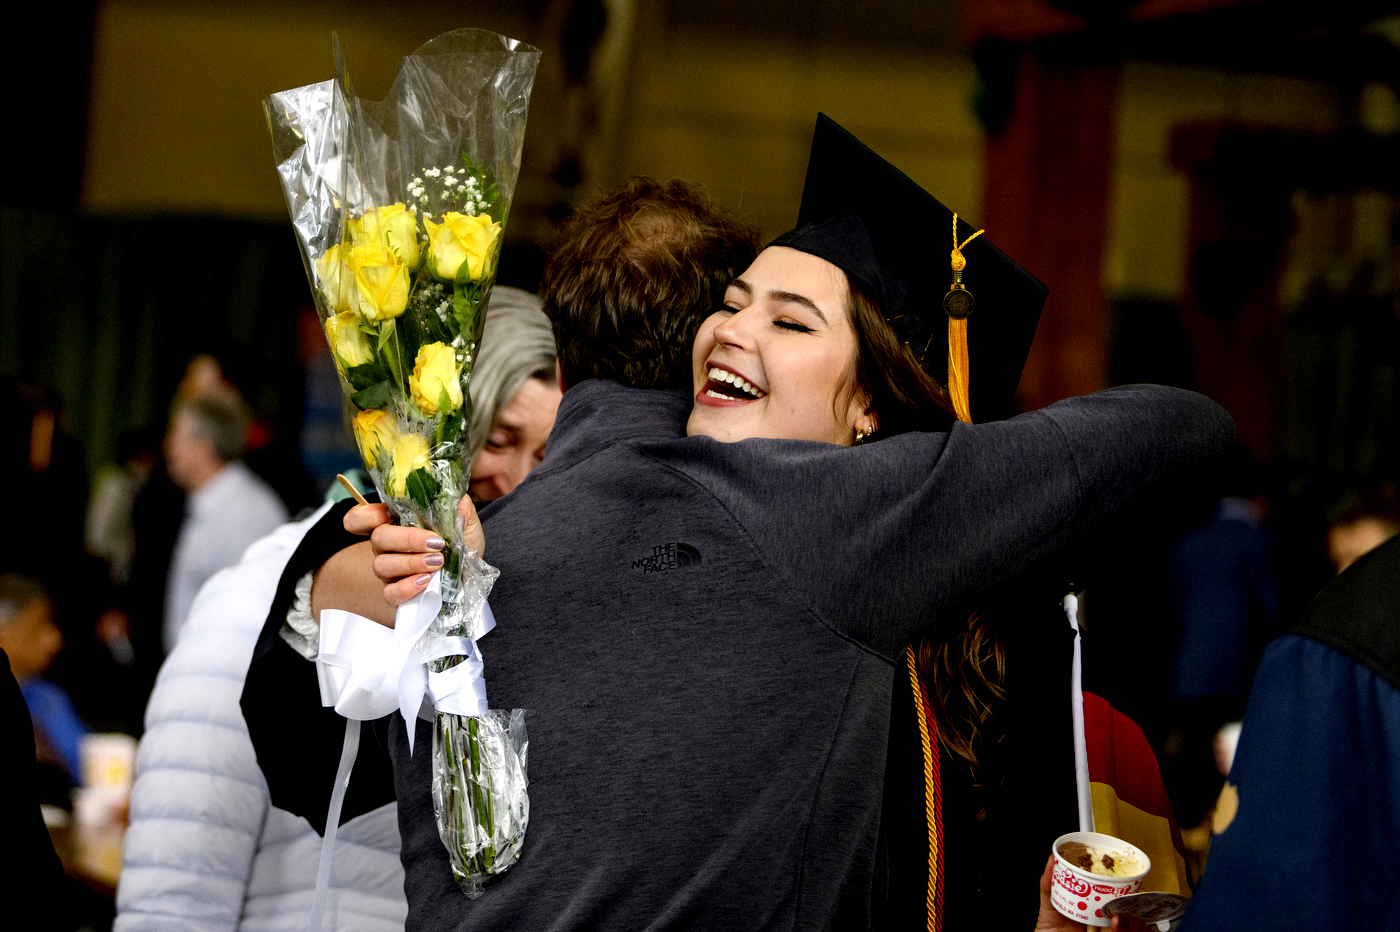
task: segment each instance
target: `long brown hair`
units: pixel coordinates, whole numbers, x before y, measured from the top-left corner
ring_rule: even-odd
[[[988,726],[999,704],[1005,701],[1005,649],[993,612],[973,611],[954,630],[949,626],[926,633],[914,645],[916,668],[927,686],[939,740],[950,753],[967,761],[976,784],[988,781],[986,741],[995,741]],[[955,416],[945,387],[921,368],[908,346],[901,341],[864,285],[848,275],[848,310],[857,335],[859,350],[855,367],[855,389],[875,413],[878,423],[875,439],[910,431],[948,430]]]
[[[887,323],[883,312],[874,298],[860,281],[847,274],[848,294],[847,308],[858,340],[858,350],[855,366],[855,391],[876,413],[878,422],[874,437],[885,437],[911,431],[931,431],[948,430],[954,418],[952,405],[945,388],[919,366],[913,354]]]

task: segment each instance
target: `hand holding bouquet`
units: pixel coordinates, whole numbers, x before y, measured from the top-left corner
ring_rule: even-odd
[[[484,877],[507,869],[518,856],[529,814],[524,775],[524,713],[487,710],[481,660],[474,642],[492,626],[485,600],[497,572],[464,549],[455,509],[465,491],[471,410],[469,384],[518,169],[529,95],[539,52],[521,43],[479,30],[461,30],[438,37],[404,60],[388,99],[376,104],[355,97],[336,43],[337,80],[275,94],[265,102],[279,170],[322,324],[355,414],[353,428],[358,448],[381,496],[401,523],[433,530],[447,542],[441,579],[400,611],[396,632],[408,645],[398,693],[407,718],[418,712],[416,698],[430,699],[435,712],[434,788],[439,827],[456,875],[469,896],[480,895]]]

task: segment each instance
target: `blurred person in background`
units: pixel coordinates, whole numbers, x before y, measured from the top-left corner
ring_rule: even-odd
[[[1224,775],[1216,768],[1214,738],[1223,723],[1240,719],[1262,647],[1278,633],[1279,595],[1271,570],[1272,540],[1263,525],[1269,506],[1262,467],[1244,445],[1238,443],[1217,479],[1218,498],[1207,521],[1186,533],[1171,548],[1167,570],[1169,604],[1179,631],[1173,689],[1173,726],[1164,751],[1164,774],[1180,824],[1188,829],[1200,823],[1219,793]]]
[[[1400,735],[1400,538],[1393,538],[1357,559],[1316,597],[1295,629],[1267,646],[1254,681],[1228,782],[1217,806],[1209,862],[1181,926],[1182,932],[1245,927],[1284,932],[1400,928]]]
[[[14,929],[45,929],[72,928],[67,914],[64,872],[42,815],[39,776],[36,771],[36,744],[32,721],[6,652],[0,648],[0,759],[6,762],[0,770],[0,836],[4,841],[8,864],[0,874],[0,902],[4,903],[5,919]]]
[[[181,403],[174,412],[164,446],[167,470],[173,482],[187,493],[185,516],[173,551],[165,595],[164,642],[167,653],[173,649],[179,630],[200,587],[218,570],[236,563],[248,546],[287,520],[287,509],[271,488],[240,461],[244,448],[247,414],[241,400],[217,395],[203,395]]]
[[[161,439],[158,428],[148,428],[126,431],[118,438],[117,461],[103,466],[94,482],[85,522],[84,544],[89,553],[106,561],[109,567],[109,577],[114,585],[124,586],[130,578],[136,545],[133,523],[133,511],[138,494],[150,479],[159,462]]]
[[[0,482],[25,508],[34,509],[57,527],[82,528],[89,494],[83,446],[64,429],[63,400],[56,390],[0,376],[0,409],[5,412],[5,430],[0,431]],[[113,703],[110,692],[95,703],[85,702],[92,659],[106,653],[94,630],[96,618],[113,603],[107,562],[85,553],[73,554],[60,565],[55,565],[50,552],[14,535],[0,546],[0,572],[28,575],[42,585],[64,647],[44,676],[46,682],[62,689],[82,719],[90,724],[109,724],[101,714],[127,703]],[[120,728],[131,716],[118,715]]]
[[[243,401],[243,396],[237,386],[225,376],[223,366],[218,358],[210,353],[199,353],[190,359],[183,376],[175,391],[174,396],[177,403],[197,397],[210,397],[219,398],[229,401]]]
[[[43,678],[64,646],[64,638],[54,619],[53,604],[45,588],[32,577],[8,573],[0,576],[0,648],[9,656],[9,662],[33,721],[39,769],[39,784],[42,802],[69,808],[68,790],[80,779],[79,743],[88,730],[62,688]]]
[[[281,369],[270,362],[267,351],[224,334],[213,347],[214,352],[203,352],[192,359],[176,396],[177,400],[198,395],[210,395],[243,401],[246,406],[243,463],[275,490],[291,513],[318,506],[321,500],[313,480],[303,467],[295,433],[285,435],[279,432],[278,406],[289,400],[283,395],[287,387],[275,374]]]
[[[179,407],[198,397],[213,396],[233,405],[243,405],[241,393],[225,376],[221,364],[212,354],[200,353],[191,358],[172,394],[170,419],[157,430],[157,459],[148,478],[138,489],[132,507],[133,559],[121,598],[127,619],[127,635],[132,648],[139,705],[142,710],[167,651],[164,641],[166,595],[174,548],[185,517],[186,492],[171,479],[161,440]]]
[[[1327,533],[1327,556],[1338,574],[1344,571],[1358,558],[1400,533],[1400,501],[1393,483],[1384,483],[1378,489],[1352,495],[1330,523]]]
[[[254,644],[284,575],[301,576],[297,554],[307,553],[324,507],[309,518],[284,525],[252,546],[237,565],[217,573],[195,598],[184,633],[162,669],[148,708],[118,893],[116,930],[304,930],[315,888],[321,838],[305,820],[272,806],[237,702]],[[539,460],[559,402],[552,330],[537,297],[517,289],[499,286],[492,292],[471,393],[476,426],[471,435],[473,493],[493,499],[510,492]],[[339,830],[322,929],[373,932],[402,930],[406,915],[396,804],[391,803],[345,822]],[[296,604],[309,626],[309,575],[300,591],[288,591],[283,616]]]
[[[91,721],[97,708],[105,712],[95,724],[102,730],[114,730],[137,734],[149,689],[138,669],[131,622],[131,599],[127,589],[137,557],[136,504],[141,493],[163,469],[160,453],[162,436],[159,428],[149,426],[124,432],[118,439],[117,460],[102,467],[95,479],[85,522],[84,541],[86,552],[105,567],[110,589],[104,605],[95,605],[94,642],[89,645],[82,678],[93,701],[74,692],[74,698]]]
[[[63,402],[58,392],[51,388],[27,383],[8,377],[0,377],[0,411],[4,411],[4,430],[0,430],[0,482],[10,494],[21,496],[28,507],[41,507],[45,521],[64,528],[82,528],[88,492],[84,452],[80,443],[63,429]],[[15,538],[0,544],[0,567],[7,571],[37,574],[52,560],[27,542]]]

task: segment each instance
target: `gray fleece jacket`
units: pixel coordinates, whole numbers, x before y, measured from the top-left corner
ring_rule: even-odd
[[[989,587],[1078,538],[1221,452],[1234,435],[1230,418],[1214,403],[1190,392],[1142,386],[1111,390],[997,423],[955,426],[949,434],[909,434],[850,449],[799,441],[718,442],[682,436],[689,398],[586,381],[567,392],[544,461],[518,490],[484,512],[489,557],[502,573],[490,600],[499,626],[480,642],[492,707],[528,709],[531,821],[521,861],[471,902],[456,889],[432,816],[430,728],[418,722],[417,755],[410,758],[401,718],[389,720],[411,930],[861,929],[869,927],[895,659],[918,630],[958,610]]]

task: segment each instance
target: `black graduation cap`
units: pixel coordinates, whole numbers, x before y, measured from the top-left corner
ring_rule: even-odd
[[[889,321],[934,378],[947,384],[948,320],[943,301],[952,284],[953,212],[824,114],[818,114],[797,227],[770,245],[788,246],[829,261],[860,281],[877,298]],[[975,310],[967,317],[971,410],[979,422],[1006,417],[1014,412],[1014,395],[1048,291],[1044,285],[982,235],[961,249],[967,263],[962,282],[975,300]],[[977,232],[958,218],[958,244]]]

